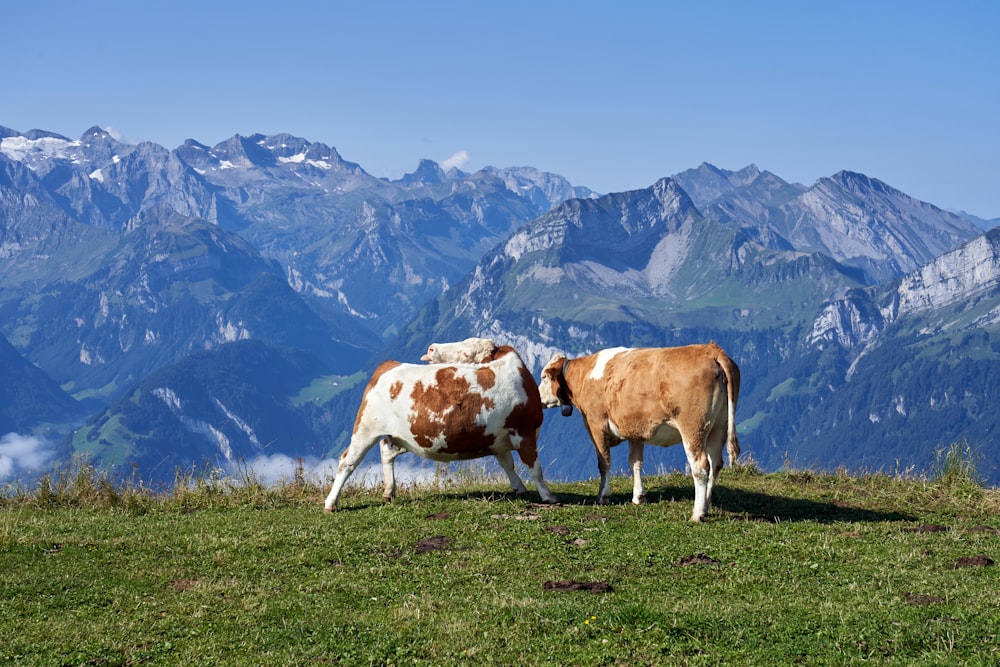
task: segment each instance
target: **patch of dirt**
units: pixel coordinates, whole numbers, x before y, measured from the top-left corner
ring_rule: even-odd
[[[723,562],[710,557],[703,553],[699,553],[693,555],[681,558],[674,562],[675,566],[708,565],[721,565]]]
[[[198,582],[196,579],[185,578],[183,579],[176,579],[171,582],[171,588],[176,592],[181,592],[189,590],[197,586]]]
[[[992,559],[984,555],[976,555],[978,556],[966,557],[959,557],[956,562],[950,569],[956,569],[962,567],[983,567],[992,566],[995,564]]]
[[[920,526],[906,529],[911,532],[926,533],[930,533],[945,532],[949,530],[947,527],[940,525],[928,524]]]
[[[906,602],[911,605],[926,605],[937,604],[945,602],[944,598],[925,594],[916,594],[909,592],[903,592],[902,595]]]
[[[587,522],[601,521],[602,523],[607,521],[608,517],[595,513],[591,513],[584,516],[583,520]]]
[[[564,581],[546,581],[543,586],[544,590],[559,592],[574,591],[587,591],[596,594],[612,592],[612,588],[610,584],[606,582],[586,582],[570,580]]]
[[[447,512],[439,512],[441,513],[430,514],[424,517],[429,520],[441,520],[450,518],[452,515]]]
[[[988,533],[998,535],[1000,535],[1000,529],[999,529],[984,525],[978,525],[970,528],[970,532],[977,533]]]
[[[573,546],[583,546],[589,543],[589,541],[579,538],[574,539],[569,541],[566,543]]]
[[[446,536],[435,536],[420,540],[415,547],[415,552],[419,554],[434,551],[448,549],[451,544],[450,538]]]
[[[570,534],[570,531],[567,527],[559,525],[549,526],[545,529],[549,532],[557,535],[561,535],[566,536]]]

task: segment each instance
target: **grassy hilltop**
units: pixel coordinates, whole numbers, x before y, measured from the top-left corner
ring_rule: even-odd
[[[402,490],[394,505],[380,503],[380,489],[353,488],[342,499],[340,513],[323,514],[321,504],[329,487],[298,478],[278,486],[210,479],[180,480],[171,492],[153,494],[139,485],[116,486],[87,466],[43,479],[36,489],[7,487],[0,509],[0,663],[27,665],[225,664],[230,665],[778,665],[782,664],[993,665],[1000,661],[1000,543],[1000,490],[982,488],[954,448],[933,479],[901,479],[878,474],[856,477],[791,471],[763,475],[752,465],[723,470],[712,515],[705,525],[690,524],[693,483],[679,473],[647,477],[648,506],[630,505],[631,480],[615,479],[613,505],[595,507],[596,481],[551,485],[564,504],[548,507],[511,496],[499,482],[467,479]]]

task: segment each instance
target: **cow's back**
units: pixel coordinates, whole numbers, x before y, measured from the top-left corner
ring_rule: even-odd
[[[422,447],[429,448],[440,434],[447,433],[453,447],[479,449],[478,442],[506,429],[521,435],[527,430],[534,432],[541,426],[543,416],[537,385],[514,350],[499,348],[494,360],[487,364],[409,364],[386,361],[377,368],[365,391],[355,424],[355,432],[362,423],[368,428],[415,441]]]
[[[724,376],[710,349],[705,344],[671,348],[640,348],[620,350],[609,358],[601,359],[599,354],[584,359],[592,359],[592,370],[586,375],[587,397],[578,395],[573,398],[588,417],[596,411],[603,412],[624,438],[638,437],[651,439],[663,424],[692,420],[692,426],[725,416],[726,400]]]

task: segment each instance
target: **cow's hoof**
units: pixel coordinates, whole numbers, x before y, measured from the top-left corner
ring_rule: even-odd
[[[337,511],[337,506],[332,506],[334,507],[324,507],[324,513],[333,513]]]
[[[691,523],[704,523],[707,519],[707,515],[692,515],[690,519]]]
[[[608,505],[610,502],[608,497],[604,496],[600,496],[595,500],[595,504],[598,505]]]
[[[392,503],[394,500],[394,496],[392,495],[383,495],[382,500],[383,503]]]
[[[554,495],[548,498],[541,498],[542,503],[552,505],[556,505],[560,503],[560,501],[558,497]]]
[[[632,502],[636,505],[641,505],[649,503],[645,494],[640,494],[637,498],[633,498]]]

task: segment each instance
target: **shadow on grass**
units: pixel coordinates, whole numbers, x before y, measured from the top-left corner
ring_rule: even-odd
[[[760,492],[717,486],[713,493],[713,507],[708,520],[739,520],[770,523],[807,521],[819,523],[888,522],[914,522],[918,517],[904,512],[874,510],[836,500],[827,501],[784,497]],[[651,504],[671,502],[694,504],[694,490],[691,484],[679,484],[646,489],[647,501]],[[528,496],[518,496],[512,492],[503,493],[489,492],[448,494],[455,498],[477,498],[485,500],[524,500],[529,503],[538,503],[538,494],[529,491]],[[560,491],[555,491],[562,505],[595,505],[597,484],[592,495]],[[631,504],[631,493],[611,493],[609,506]]]
[[[714,488],[713,507],[708,521],[727,520],[772,523],[809,521],[818,523],[857,522],[913,522],[919,517],[904,512],[873,510],[836,500],[826,501],[786,497],[722,486]],[[525,495],[518,495],[512,491],[484,490],[457,491],[451,490],[433,494],[441,499],[452,500],[480,500],[490,502],[520,502],[527,506],[544,507],[537,492],[532,489]],[[647,500],[649,504],[670,503],[690,503],[693,507],[694,491],[692,484],[669,485],[646,489]],[[597,506],[596,502],[597,482],[592,494],[553,489],[561,506]],[[631,492],[623,493],[611,493],[607,507],[631,504]],[[395,503],[427,503],[427,497],[408,499],[396,498]],[[362,504],[341,509],[364,509],[369,504]]]
[[[759,492],[736,489],[716,489],[714,501],[715,508],[744,518],[749,521],[784,522],[808,521],[817,523],[854,522],[907,522],[916,520],[917,516],[897,511],[885,511],[869,509],[840,501],[824,501],[776,496]]]
[[[916,516],[904,512],[875,510],[836,500],[829,501],[786,497],[718,485],[713,492],[713,505],[708,520],[740,520],[769,523],[810,521],[818,523],[855,522],[908,522],[916,520]],[[654,490],[647,490],[648,502],[694,502],[694,486],[663,486]],[[617,499],[613,494],[612,501],[630,502],[632,495],[618,494]]]

